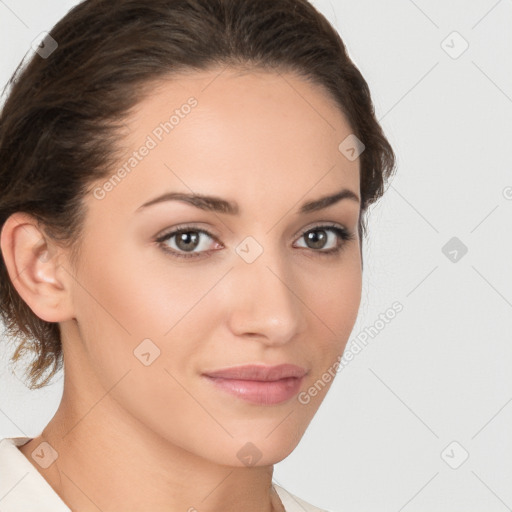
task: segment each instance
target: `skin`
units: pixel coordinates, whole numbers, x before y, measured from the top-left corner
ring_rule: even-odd
[[[91,194],[86,198],[87,214],[80,263],[73,269],[68,252],[47,238],[32,217],[19,212],[10,217],[3,228],[1,243],[9,274],[22,298],[41,319],[61,323],[65,366],[63,397],[56,414],[41,434],[20,449],[73,511],[179,510],[268,512],[283,509],[271,485],[273,466],[294,450],[332,384],[332,380],[304,405],[296,397],[277,405],[256,405],[216,389],[200,375],[204,371],[250,363],[271,365],[289,362],[309,369],[300,391],[308,390],[340,357],[355,323],[361,298],[361,255],[357,228],[361,204],[346,198],[320,211],[298,214],[301,203],[348,188],[360,197],[360,160],[348,161],[337,147],[353,131],[338,107],[323,89],[294,75],[256,71],[242,72],[233,69],[196,72],[159,82],[125,122],[129,130],[122,140],[127,154],[118,161],[120,167],[155,128],[193,95],[199,104],[101,201]],[[198,259],[172,257],[154,241],[157,236],[190,222],[210,233],[195,250]],[[192,192],[218,196],[239,203],[240,215],[204,211],[184,202],[166,201],[135,211],[144,203],[167,191]],[[325,245],[309,246],[302,232],[328,222],[342,226],[356,235],[346,242],[328,230]],[[249,265],[234,249],[249,235],[263,247],[263,253]],[[160,349],[160,355],[147,367],[133,353],[147,337]],[[46,440],[58,454],[57,460],[44,470],[32,454]],[[248,441],[254,444],[262,455],[255,465],[244,464],[236,454]],[[345,244],[338,255],[323,255],[322,250]],[[179,252],[178,237],[163,243]]]

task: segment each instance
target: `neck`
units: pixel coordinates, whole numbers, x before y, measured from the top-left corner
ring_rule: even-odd
[[[154,432],[120,408],[108,394],[103,393],[93,401],[83,399],[84,394],[73,393],[73,386],[66,387],[58,411],[39,437],[35,438],[20,449],[68,506],[73,510],[114,512],[148,510],[155,512],[163,511],[214,512],[220,510],[224,512],[274,512],[283,509],[277,494],[272,488],[273,466],[238,467],[223,465],[203,458]],[[45,440],[58,452],[58,458],[45,470],[32,459],[31,454]]]

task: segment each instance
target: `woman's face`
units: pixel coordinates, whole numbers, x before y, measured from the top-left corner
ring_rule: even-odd
[[[346,158],[338,146],[353,132],[341,112],[323,90],[290,74],[246,73],[216,70],[182,76],[159,84],[126,121],[130,133],[120,141],[126,151],[107,179],[96,183],[86,201],[88,210],[83,244],[71,291],[76,322],[63,322],[66,377],[80,393],[81,400],[103,397],[108,390],[112,416],[129,418],[164,440],[209,460],[233,466],[274,464],[294,450],[327,392],[356,319],[361,295],[361,258],[358,229],[360,187],[359,160]],[[284,384],[251,384],[257,390],[252,396],[242,384],[234,394],[203,374],[228,367],[251,364],[274,366],[284,363],[295,364],[308,372],[290,396],[283,393]],[[202,201],[195,206],[186,200],[155,200],[168,193],[214,196],[224,202]],[[301,210],[303,205],[345,190],[345,198]],[[84,429],[96,414],[105,414],[105,408],[95,408],[83,420]],[[337,233],[337,227],[353,235],[349,240]],[[185,234],[172,234],[185,227]]]

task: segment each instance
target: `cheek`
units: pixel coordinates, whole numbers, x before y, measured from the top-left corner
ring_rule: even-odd
[[[362,285],[362,274],[360,262],[360,254],[356,246],[342,255],[339,262],[331,265],[319,266],[317,272],[308,272],[302,283],[303,290],[302,296],[308,299],[304,301],[311,311],[310,322],[317,326],[318,332],[322,331],[325,336],[319,336],[320,344],[325,344],[324,349],[330,347],[331,354],[342,351],[352,330],[358,315],[361,297]]]
[[[91,251],[84,255],[84,264],[80,270],[74,300],[84,348],[82,363],[91,369],[91,378],[97,379],[103,390],[110,390],[109,395],[125,410],[151,428],[177,443],[191,436],[191,425],[199,425],[205,421],[204,413],[187,391],[193,371],[194,356],[200,349],[200,340],[205,340],[211,330],[207,319],[212,317],[213,302],[201,299],[212,285],[205,276],[185,272],[160,262],[166,258],[153,262],[139,253],[120,250],[108,252],[108,258],[101,256],[102,252]],[[176,407],[178,403],[183,422],[176,421]]]
[[[159,339],[166,334],[188,314],[195,314],[194,305],[203,297],[218,277],[215,272],[197,272],[169,261],[166,256],[154,247],[139,247],[134,242],[111,241],[102,246],[90,246],[83,258],[85,263],[80,270],[79,281],[81,286],[77,286],[77,311],[87,311],[89,318],[93,318],[96,324],[101,323],[106,332],[113,333],[118,331],[118,337],[129,338],[133,341],[154,337]]]
[[[219,270],[195,272],[183,266],[172,265],[164,255],[159,255],[155,249],[141,249],[119,243],[111,243],[108,249],[89,246],[83,256],[84,263],[79,271],[74,301],[84,345],[91,367],[104,388],[108,389],[129,370],[131,374],[126,378],[135,385],[134,393],[142,392],[141,400],[129,399],[134,406],[144,408],[146,401],[143,396],[153,396],[156,401],[161,393],[162,406],[177,385],[169,374],[190,372],[190,365],[215,326],[220,320],[215,316],[218,309],[214,299],[206,294],[219,278]],[[148,406],[153,413],[162,409],[153,405]]]
[[[345,343],[352,330],[356,320],[360,304],[362,281],[361,272],[356,268],[358,267],[341,269],[337,277],[331,276],[324,288],[325,292],[322,295],[318,294],[318,300],[321,301],[321,311],[324,312],[326,324],[331,328],[339,339]]]
[[[359,251],[354,250],[352,253],[342,256],[342,262],[329,268],[325,267],[314,275],[308,273],[307,278],[302,281],[303,290],[301,296],[307,298],[305,302],[309,310],[304,313],[308,315],[310,338],[314,340],[314,349],[310,350],[312,366],[313,370],[309,376],[303,387],[304,393],[298,397],[304,412],[311,418],[317,410],[334,381],[338,372],[338,365],[356,321],[359,309],[361,297],[362,279]]]

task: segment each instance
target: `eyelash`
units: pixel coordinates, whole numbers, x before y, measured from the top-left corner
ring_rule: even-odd
[[[205,251],[193,253],[187,253],[179,252],[173,249],[169,249],[164,243],[174,237],[183,233],[193,232],[205,234],[214,240],[218,242],[217,238],[207,231],[192,225],[177,228],[172,231],[162,235],[155,240],[162,250],[174,257],[181,258],[201,258],[202,254],[214,252],[216,250]],[[335,256],[343,250],[347,242],[355,239],[357,235],[340,226],[328,224],[311,227],[305,230],[299,235],[299,238],[312,231],[330,231],[335,233],[340,241],[340,239],[344,242],[337,246],[328,250],[314,249],[309,248],[310,250],[323,256]],[[308,249],[307,247],[302,249]]]

